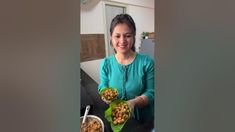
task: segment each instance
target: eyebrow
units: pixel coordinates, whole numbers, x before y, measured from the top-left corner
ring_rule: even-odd
[[[125,35],[132,35],[132,33],[130,32],[126,33],[123,34]],[[115,35],[120,35],[120,33],[115,33]]]

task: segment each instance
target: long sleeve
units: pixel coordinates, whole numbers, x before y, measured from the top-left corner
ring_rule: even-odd
[[[150,58],[148,58],[147,61],[148,62],[145,67],[144,69],[146,74],[145,75],[146,83],[145,81],[146,88],[143,94],[144,95],[148,97],[148,103],[152,104],[154,100],[154,61]]]
[[[99,71],[100,76],[99,74],[100,78],[100,82],[98,88],[99,93],[103,88],[109,87],[108,86],[108,80],[109,82],[108,76],[108,72],[106,62],[107,64],[107,59],[103,59],[100,65],[100,71],[99,69],[100,73]]]

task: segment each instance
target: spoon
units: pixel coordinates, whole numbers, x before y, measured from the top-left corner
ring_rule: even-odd
[[[87,105],[85,111],[85,113],[83,117],[82,124],[84,124],[88,113],[90,109],[90,105]]]

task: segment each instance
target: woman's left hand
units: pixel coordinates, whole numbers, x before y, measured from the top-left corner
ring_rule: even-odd
[[[138,96],[133,99],[128,100],[127,102],[131,108],[132,113],[133,112],[135,107],[137,107],[141,108],[147,105],[148,104],[148,100],[146,96],[142,95],[143,96]]]
[[[135,99],[131,99],[127,101],[127,102],[131,109],[131,113],[133,113],[136,103],[136,100]]]

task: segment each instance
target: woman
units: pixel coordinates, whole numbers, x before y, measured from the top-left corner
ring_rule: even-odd
[[[111,45],[114,49],[115,54],[108,57],[102,60],[100,67],[100,83],[97,90],[101,91],[104,88],[108,87],[117,88],[119,93],[118,98],[127,101],[133,110],[133,115],[136,120],[141,121],[152,121],[154,117],[154,61],[150,57],[146,55],[142,55],[135,52],[135,43],[136,29],[135,24],[131,16],[127,14],[119,14],[112,20],[110,28],[111,41]],[[103,101],[107,102],[104,98]]]

